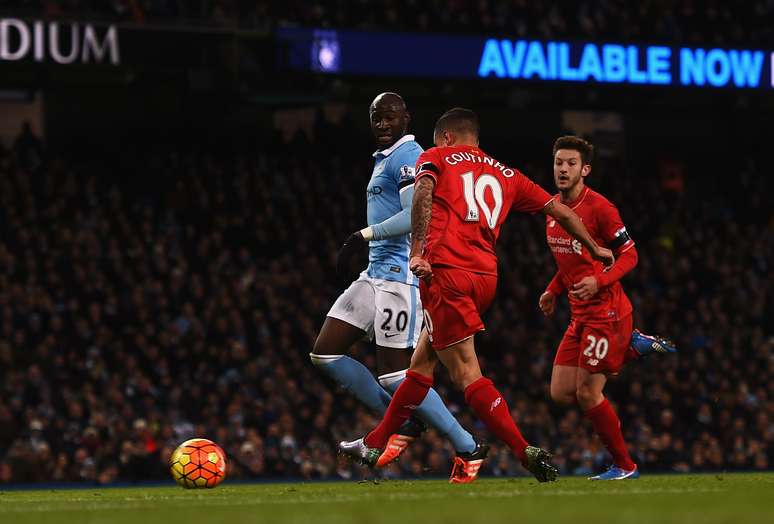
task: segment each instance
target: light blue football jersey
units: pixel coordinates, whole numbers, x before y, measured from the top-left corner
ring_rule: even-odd
[[[414,183],[414,170],[417,159],[423,150],[415,140],[414,135],[405,135],[391,147],[373,154],[375,160],[373,172],[367,188],[367,221],[369,226],[380,223],[401,211],[400,190],[405,187]],[[373,278],[407,283],[413,285],[418,285],[418,280],[408,269],[408,257],[410,249],[409,233],[391,238],[369,242],[369,265],[366,273]]]

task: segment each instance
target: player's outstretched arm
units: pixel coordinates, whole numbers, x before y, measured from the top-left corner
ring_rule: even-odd
[[[416,181],[411,211],[411,234],[410,269],[417,277],[422,278],[430,277],[432,273],[429,263],[422,256],[428,228],[432,214],[432,196],[435,185],[435,182],[432,177],[425,176]]]
[[[570,208],[558,201],[552,200],[543,208],[543,212],[556,220],[568,233],[581,242],[582,245],[587,248],[593,258],[600,261],[607,267],[612,266],[615,260],[611,250],[600,246],[593,239],[580,219]]]
[[[406,234],[410,232],[411,228],[411,212],[414,190],[413,186],[407,186],[401,190],[400,195],[401,211],[380,223],[367,227],[360,231],[366,240],[382,240]]]

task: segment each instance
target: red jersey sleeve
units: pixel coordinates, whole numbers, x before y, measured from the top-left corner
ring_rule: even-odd
[[[605,243],[617,256],[635,245],[621,219],[618,209],[613,204],[608,201],[604,201],[600,203],[596,213],[598,229],[602,238]]]
[[[520,212],[529,213],[535,213],[543,209],[548,202],[552,200],[552,196],[550,195],[542,188],[520,172],[516,171],[514,178],[514,192],[512,209]]]
[[[599,286],[604,288],[619,280],[636,266],[638,261],[638,256],[637,251],[632,243],[630,247],[625,250],[617,257],[613,266],[609,271],[596,275],[596,278]]]
[[[417,160],[415,170],[415,183],[425,176],[430,176],[437,184],[437,178],[440,174],[442,164],[440,155],[437,148],[430,148],[422,153]]]
[[[561,278],[560,273],[558,270],[545,290],[552,293],[556,296],[563,294],[566,289],[565,285]]]

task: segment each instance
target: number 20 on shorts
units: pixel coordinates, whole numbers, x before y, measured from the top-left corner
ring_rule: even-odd
[[[595,358],[598,360],[603,360],[607,354],[609,345],[607,338],[603,337],[598,338],[593,335],[587,335],[588,346],[586,348],[583,353],[583,356]]]

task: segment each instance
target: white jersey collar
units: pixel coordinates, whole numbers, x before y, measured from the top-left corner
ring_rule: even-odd
[[[415,140],[415,135],[411,134],[407,134],[402,137],[390,147],[388,149],[375,151],[373,154],[374,159],[379,155],[387,157],[399,147],[403,144],[407,142]]]

